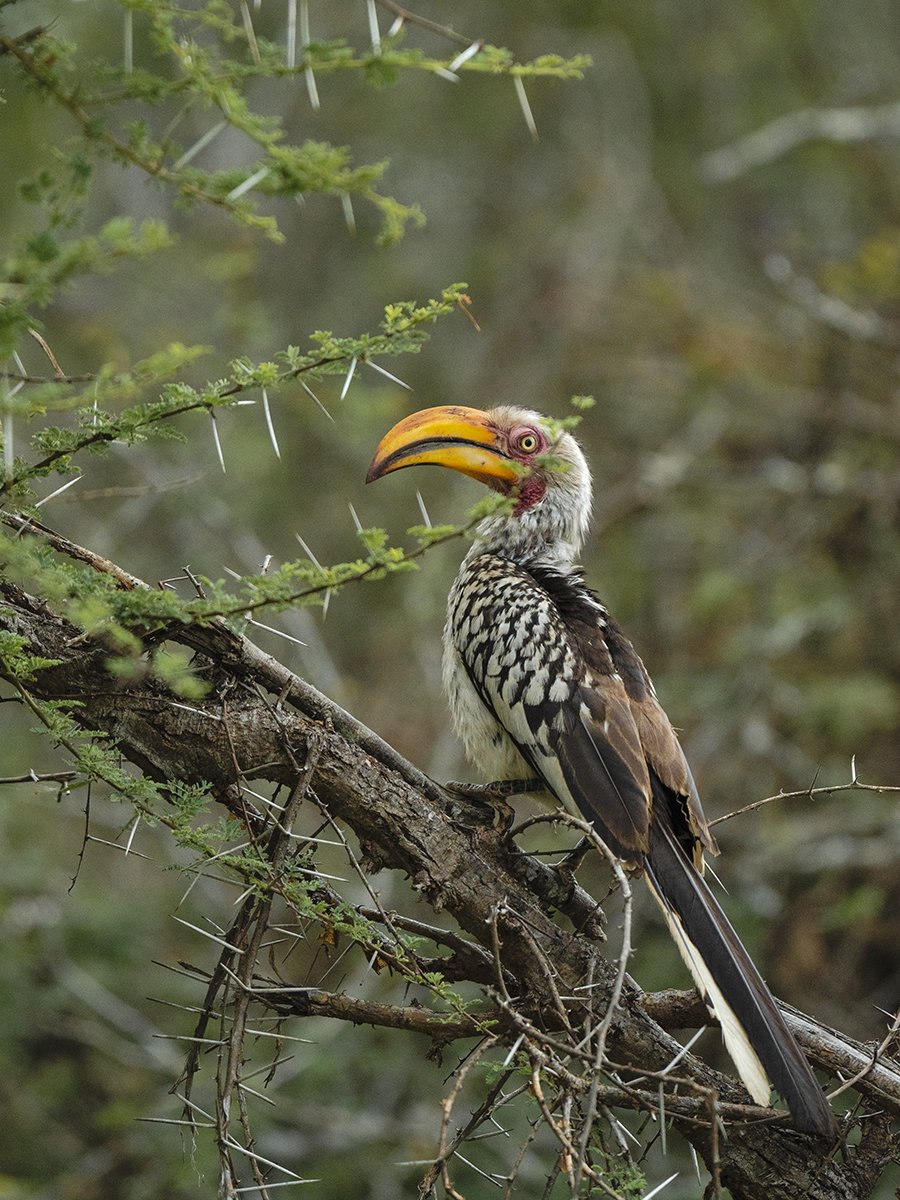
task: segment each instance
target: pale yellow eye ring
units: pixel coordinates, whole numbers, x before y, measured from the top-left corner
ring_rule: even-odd
[[[518,448],[525,453],[531,453],[538,448],[538,440],[535,434],[523,434],[518,440]]]

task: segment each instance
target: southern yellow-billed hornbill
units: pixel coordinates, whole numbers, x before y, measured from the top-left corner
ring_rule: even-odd
[[[585,818],[628,871],[642,872],[707,1005],[721,1024],[726,1047],[755,1102],[768,1105],[772,1085],[785,1099],[798,1129],[829,1137],[836,1127],[824,1094],[757,970],[702,877],[704,850],[717,854],[685,756],[639,657],[594,593],[586,587],[576,561],[591,515],[591,476],[578,443],[534,412],[507,406],[485,411],[439,406],[406,417],[381,439],[367,481],[415,464],[451,467],[513,497],[513,510],[484,519],[451,590],[444,639],[444,680],[455,725],[472,763],[492,781],[537,777],[564,806]]]

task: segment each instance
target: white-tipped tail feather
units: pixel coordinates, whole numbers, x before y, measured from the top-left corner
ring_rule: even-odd
[[[710,1012],[719,1022],[726,1049],[739,1074],[741,1080],[757,1104],[766,1105],[770,1104],[772,1085],[758,1056],[752,1046],[742,1025],[717,984],[698,949],[689,938],[677,914],[659,893],[648,874],[648,882],[651,892],[660,908],[673,938],[690,973]]]
[[[835,1133],[834,1117],[821,1088],[766,985],[701,874],[695,868],[675,836],[665,811],[657,811],[650,833],[650,847],[646,862],[646,877],[682,955],[710,1011],[720,1022],[726,1048],[745,1086],[758,1104],[768,1105],[772,1087],[786,1100],[795,1123],[800,1130],[826,1137]]]

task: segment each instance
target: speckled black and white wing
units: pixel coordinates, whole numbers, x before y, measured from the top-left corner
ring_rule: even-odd
[[[611,850],[628,865],[640,867],[647,847],[651,790],[647,765],[622,678],[618,675],[601,634],[606,615],[601,605],[576,583],[581,622],[593,623],[595,635],[586,654],[547,585],[549,572],[529,569],[489,553],[468,556],[451,593],[445,639],[445,681],[454,722],[471,760],[493,779],[537,775],[568,809],[590,820]]]

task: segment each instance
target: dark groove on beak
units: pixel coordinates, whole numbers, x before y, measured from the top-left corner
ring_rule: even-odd
[[[422,439],[401,447],[394,451],[379,463],[372,465],[366,478],[366,483],[370,483],[383,475],[397,463],[408,457],[445,445],[469,445],[481,450],[495,455],[499,458],[508,458],[509,456],[482,441],[455,436],[423,438]],[[426,465],[439,465],[437,464],[422,464]]]

